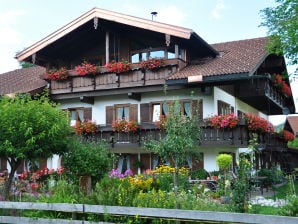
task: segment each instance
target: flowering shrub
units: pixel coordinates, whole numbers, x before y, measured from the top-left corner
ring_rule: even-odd
[[[64,173],[65,169],[62,167],[56,169],[50,169],[46,168],[37,170],[37,171],[32,173],[30,172],[26,172],[26,171],[19,175],[19,179],[23,180],[27,180],[35,182],[38,181],[44,181],[51,177],[51,176],[55,177]]]
[[[95,122],[88,120],[86,120],[82,122],[78,122],[74,127],[74,129],[76,133],[85,135],[86,134],[93,134],[98,131],[98,128]]]
[[[112,126],[113,131],[118,132],[136,132],[139,128],[139,126],[137,122],[135,121],[128,121],[124,119],[120,119],[113,121]]]
[[[286,141],[293,141],[295,138],[294,134],[292,132],[285,130],[283,132],[283,136]]]
[[[232,113],[224,115],[215,115],[211,117],[204,120],[205,125],[209,125],[215,128],[234,128],[238,123],[239,125],[239,118]]]
[[[153,70],[162,66],[163,64],[164,66],[164,60],[161,58],[151,58],[147,60],[141,62],[141,66],[143,70],[144,69]]]
[[[266,119],[262,118],[257,115],[247,113],[246,115],[245,113],[245,119],[247,123],[248,127],[249,130],[257,132],[266,133],[270,133],[274,132],[274,128],[271,122],[267,121]]]
[[[67,72],[66,68],[63,67],[58,70],[52,70],[47,73],[44,75],[45,79],[49,79],[54,81],[61,80],[65,80],[69,77],[68,70]]]
[[[124,61],[119,62],[113,61],[112,62],[105,65],[110,72],[117,73],[121,73],[126,72],[130,70],[130,66],[128,62]]]
[[[132,170],[129,169],[124,172],[126,173],[122,174],[122,173],[117,170],[119,169],[112,169],[109,173],[109,177],[112,178],[124,178],[129,176],[133,176],[133,174]]]
[[[160,119],[159,121],[155,121],[154,123],[157,128],[161,130],[165,130],[166,128],[166,121],[167,121],[165,116],[163,114],[162,116],[161,114]]]
[[[280,74],[276,74],[272,76],[272,80],[274,85],[275,86],[283,93],[288,96],[291,96],[292,94],[290,86],[285,82]]]
[[[142,190],[148,190],[153,186],[151,186],[153,182],[153,178],[151,177],[149,177],[145,175],[138,175],[134,177],[131,177],[130,175],[129,180],[130,184],[131,184],[137,187]]]
[[[92,64],[89,63],[85,61],[86,62],[84,62],[80,65],[76,66],[75,69],[78,74],[78,75],[83,76],[87,75],[88,74],[95,74],[97,72],[96,65]]]

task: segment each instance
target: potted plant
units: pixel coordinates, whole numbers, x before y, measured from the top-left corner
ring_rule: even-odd
[[[159,68],[165,64],[163,59],[161,58],[151,58],[147,60],[141,62],[141,68],[144,70],[153,70]]]
[[[129,71],[130,69],[130,64],[126,61],[117,62],[115,61],[110,62],[112,63],[107,63],[105,66],[109,71],[117,74]]]
[[[76,66],[75,69],[78,74],[78,75],[83,76],[87,75],[88,74],[94,74],[92,75],[96,74],[97,70],[96,65],[89,63],[85,61],[80,65]]]
[[[228,203],[229,201],[228,189],[230,188],[230,182],[227,178],[227,172],[230,168],[232,164],[232,156],[229,154],[219,154],[216,158],[216,162],[218,166],[220,171],[223,172],[223,179],[222,177],[219,184],[221,189],[222,191],[223,189],[224,195],[221,195],[222,204],[223,203]]]
[[[98,127],[95,122],[89,120],[85,120],[82,122],[78,122],[74,127],[75,132],[79,134],[86,135],[94,134],[98,131]]]
[[[57,70],[57,69],[50,70],[48,73],[47,72],[44,76],[45,79],[48,79],[53,81],[66,80],[69,76],[69,74],[67,70],[65,70],[67,69],[63,67]]]

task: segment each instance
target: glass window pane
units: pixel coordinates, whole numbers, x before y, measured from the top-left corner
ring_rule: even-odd
[[[191,117],[191,106],[190,102],[184,102],[183,105],[184,115],[190,117]]]
[[[163,103],[162,108],[163,106],[163,115],[167,116],[169,113],[169,105],[167,103]]]
[[[123,110],[123,117],[125,120],[129,120],[129,107],[124,107]]]
[[[162,50],[158,51],[154,51],[150,52],[150,57],[153,58],[164,58],[164,51],[160,51]]]
[[[160,105],[158,104],[154,105],[153,106],[153,111],[152,120],[153,122],[161,120],[160,119]]]

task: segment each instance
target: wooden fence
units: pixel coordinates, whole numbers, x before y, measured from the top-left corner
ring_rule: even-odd
[[[289,224],[298,224],[298,217],[291,217],[267,215],[252,214],[234,213],[190,210],[172,209],[146,208],[114,206],[93,205],[81,204],[51,203],[16,202],[4,202],[6,201],[0,203],[0,209],[27,210],[33,210],[54,211],[67,212],[75,214],[77,213],[84,214],[88,213],[91,214],[106,214],[112,216],[116,215],[145,217],[151,218],[172,219],[176,220],[201,221],[231,222],[234,223],[255,223],[266,224],[270,223]],[[87,224],[98,223],[109,224],[109,222],[93,222],[82,220],[51,219],[10,216],[0,216],[0,223],[20,223],[24,224],[39,223],[46,224],[50,223],[69,224],[69,223],[76,224]]]

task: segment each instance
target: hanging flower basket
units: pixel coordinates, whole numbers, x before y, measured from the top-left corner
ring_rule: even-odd
[[[75,69],[78,74],[79,75],[81,76],[85,76],[89,74],[94,74],[92,75],[96,74],[97,70],[97,69],[96,65],[89,63],[85,61],[86,62],[84,62],[80,65],[76,66]]]
[[[223,128],[231,128],[231,129],[235,127],[239,124],[240,120],[235,114],[231,113],[230,114],[222,115],[215,115],[206,119],[204,119],[204,123],[206,126],[210,126],[218,129]]]
[[[117,74],[129,71],[130,69],[130,64],[128,62],[124,61],[119,62],[113,61],[112,62],[105,65],[106,67],[109,71]]]
[[[247,113],[246,115],[245,113],[245,119],[248,126],[248,129],[255,132],[262,133],[270,133],[274,132],[274,128],[273,124],[265,119],[260,117],[257,115]]]
[[[82,122],[77,122],[75,126],[74,127],[75,132],[79,134],[86,135],[90,134],[94,134],[98,131],[98,127],[95,122],[88,120],[86,120]]]
[[[139,124],[135,121],[128,121],[124,119],[119,119],[112,122],[112,128],[114,132],[136,132],[139,128]]]
[[[164,60],[161,58],[152,58],[141,62],[141,64],[140,64],[142,69],[145,70],[154,70],[161,67],[165,64]]]
[[[65,70],[67,69],[63,67],[58,70],[54,69],[49,71],[49,72],[44,75],[44,78],[47,79],[54,81],[59,81],[66,80],[69,76],[69,74],[67,70]]]
[[[293,141],[295,138],[294,134],[291,132],[287,130],[284,130],[283,132],[283,136],[286,142],[287,141],[288,142],[289,141]]]
[[[292,95],[292,92],[290,87],[289,84],[288,84],[284,81],[282,76],[280,74],[276,74],[272,76],[273,85],[280,91],[284,94],[289,97]]]

